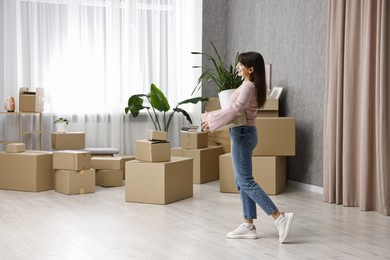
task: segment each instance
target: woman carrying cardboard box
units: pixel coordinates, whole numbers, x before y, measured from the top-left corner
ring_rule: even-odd
[[[254,180],[252,173],[252,154],[254,149],[257,144],[257,130],[255,124],[257,109],[264,106],[266,99],[266,85],[264,60],[261,54],[257,52],[248,52],[239,54],[237,66],[238,75],[245,78],[241,86],[235,90],[231,97],[231,105],[216,112],[208,114],[206,118],[202,123],[202,129],[213,132],[232,121],[235,117],[245,113],[247,121],[245,125],[237,126],[229,129],[231,144],[231,152],[236,184],[239,191],[242,204],[244,221],[239,227],[226,234],[227,238],[235,239],[240,238],[246,238],[255,239],[259,237],[253,224],[253,220],[257,218],[256,205],[257,203],[267,215],[271,215],[275,221],[279,236],[280,243],[284,243],[289,233],[293,220],[294,214],[291,212],[280,212],[270,198]]]

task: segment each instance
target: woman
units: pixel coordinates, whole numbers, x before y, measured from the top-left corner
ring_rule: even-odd
[[[271,215],[275,221],[279,236],[280,243],[284,243],[290,230],[293,220],[294,215],[290,212],[280,212],[269,197],[254,180],[252,173],[252,154],[257,142],[257,130],[255,126],[255,120],[258,108],[262,108],[266,100],[266,92],[265,69],[264,61],[262,55],[256,52],[247,52],[239,54],[237,67],[238,75],[244,78],[243,84],[232,93],[230,107],[208,114],[206,118],[202,123],[202,128],[212,132],[229,123],[237,116],[245,112],[247,121],[246,125],[230,128],[229,132],[231,140],[231,152],[236,184],[239,191],[243,209],[243,222],[238,228],[226,234],[227,238],[233,239],[240,238],[249,238],[254,239],[258,238],[255,226],[253,224],[253,220],[257,218],[256,203],[262,208],[267,215]]]

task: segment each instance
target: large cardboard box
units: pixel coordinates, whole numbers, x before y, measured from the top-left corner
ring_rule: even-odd
[[[181,148],[186,149],[197,149],[204,148],[208,146],[208,133],[206,132],[195,132],[181,131],[180,136],[180,138]]]
[[[29,91],[29,89],[27,88],[20,88],[19,95],[19,111],[22,112],[42,112],[44,109],[44,89],[42,88],[36,88],[36,92]]]
[[[286,181],[286,157],[272,156],[266,157],[252,157],[253,175],[254,179],[267,194],[271,195],[275,195],[280,193],[285,189]],[[234,193],[238,193],[238,192],[234,178],[234,172],[231,159],[231,153],[221,155],[219,159],[220,169],[220,192]]]
[[[82,149],[86,148],[85,147],[85,133],[83,132],[65,132],[67,133],[53,132],[55,133],[51,133],[51,137],[52,149],[57,150]]]
[[[107,170],[123,170],[125,165],[125,159],[122,157],[92,157],[91,160],[91,168],[97,169],[100,170],[100,169]]]
[[[79,171],[69,170],[55,170],[55,191],[58,192],[70,195],[80,194],[93,193],[95,192],[95,169],[87,169]]]
[[[154,163],[135,160],[126,162],[125,168],[126,174],[125,186],[126,200],[128,202],[134,202],[158,204],[166,204],[192,197],[193,195],[193,159],[181,157],[172,157],[170,162],[158,162]]]
[[[296,130],[295,128],[296,124],[295,118],[288,117],[284,117],[274,118],[268,117],[270,118],[256,118],[255,121],[256,126],[258,135],[258,143],[253,152],[253,156],[295,156]]]
[[[57,151],[53,153],[53,168],[55,169],[72,170],[77,171],[90,169],[91,167],[91,155],[89,152],[81,151],[70,151],[72,150],[66,151],[67,150],[63,151]]]
[[[110,169],[112,170],[97,170],[96,173],[96,185],[104,187],[116,187],[123,186],[123,178],[124,170],[114,170]]]
[[[168,139],[168,133],[165,131],[148,130],[148,138],[146,139],[153,141],[167,141]]]
[[[21,153],[12,153],[0,152],[0,189],[4,189],[22,191],[33,191],[33,192],[49,190],[53,189],[53,176],[52,157],[52,153],[41,151],[30,151],[28,150]]]
[[[210,147],[198,149],[193,149],[171,148],[171,156],[187,157],[193,159],[193,183],[198,184],[214,181],[219,179],[219,156],[223,154],[223,148],[220,146],[213,146],[215,147]]]
[[[169,161],[171,156],[170,153],[170,143],[168,142],[153,141],[147,140],[137,140],[136,142],[135,155],[136,160],[138,160],[150,162],[160,162]]]
[[[9,153],[19,153],[24,152],[26,151],[26,147],[24,143],[10,143],[6,145],[6,152]]]

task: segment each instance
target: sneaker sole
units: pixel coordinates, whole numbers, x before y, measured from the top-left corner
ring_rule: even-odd
[[[226,235],[227,238],[232,239],[257,239],[258,237],[258,235],[254,234],[249,234],[251,235],[245,234],[247,235]]]
[[[294,217],[294,214],[293,213],[289,213],[287,216],[286,222],[287,220],[286,230],[285,234],[283,238],[279,239],[280,243],[284,243],[287,238],[291,228]]]

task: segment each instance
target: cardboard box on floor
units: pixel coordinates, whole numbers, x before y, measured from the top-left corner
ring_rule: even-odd
[[[197,149],[204,148],[208,146],[208,133],[206,132],[195,132],[181,131],[180,136],[180,140],[181,148],[186,149]]]
[[[295,126],[295,118],[288,117],[284,117],[274,118],[268,117],[270,118],[256,118],[255,121],[256,126],[258,135],[258,143],[253,152],[253,156],[295,156],[295,137],[296,133]]]
[[[0,189],[23,191],[33,191],[33,192],[49,190],[53,189],[53,177],[52,156],[52,152],[36,151],[30,151],[29,150],[19,153],[12,153],[0,152]]]
[[[171,147],[169,142],[152,141],[148,140],[137,140],[136,143],[135,152],[135,156],[136,160],[139,160],[149,162],[161,162],[170,161],[170,156],[171,158],[170,151]]]
[[[57,150],[82,149],[86,148],[85,147],[85,133],[83,132],[65,132],[67,133],[53,132],[55,133],[51,133],[51,139],[52,149]]]
[[[123,170],[125,166],[125,159],[122,157],[92,157],[91,160],[91,168],[93,168],[99,170]]]
[[[266,193],[270,195],[275,195],[280,193],[285,189],[286,181],[286,157],[272,156],[262,157],[252,157],[253,172],[253,176],[255,180]],[[234,178],[234,173],[231,158],[231,153],[221,155],[219,159],[220,169],[220,192],[234,193],[238,193],[238,192]]]
[[[90,193],[95,193],[95,169],[87,169],[85,170],[76,171],[74,170],[55,170],[55,191],[58,192],[69,195],[83,194]]]
[[[219,178],[219,156],[223,154],[223,148],[220,146],[216,146],[212,147],[208,147],[199,149],[193,149],[171,148],[171,156],[187,157],[193,159],[193,183],[198,184],[204,183],[220,179]]]
[[[77,171],[82,170],[86,170],[91,168],[91,155],[89,152],[81,151],[63,150],[65,151],[55,151],[53,154],[53,169],[72,170]]]
[[[9,153],[19,153],[24,152],[26,151],[26,147],[24,143],[10,143],[6,145],[6,152]]]
[[[123,186],[123,180],[124,170],[115,170],[112,169],[108,170],[97,170],[96,173],[96,185],[104,187],[116,187]]]
[[[36,88],[35,92],[29,90],[29,88],[20,88],[19,93],[19,111],[22,112],[42,112],[44,109],[44,88]]]
[[[193,195],[193,159],[180,157],[171,157],[171,162],[156,162],[154,163],[134,160],[126,162],[125,168],[126,174],[125,186],[126,200],[128,202],[134,202],[158,204],[166,204],[192,197]]]
[[[135,155],[123,155],[119,157],[123,158],[124,162],[124,166],[125,164],[123,174],[123,179],[125,179],[125,172],[126,162],[128,161],[135,160]]]

